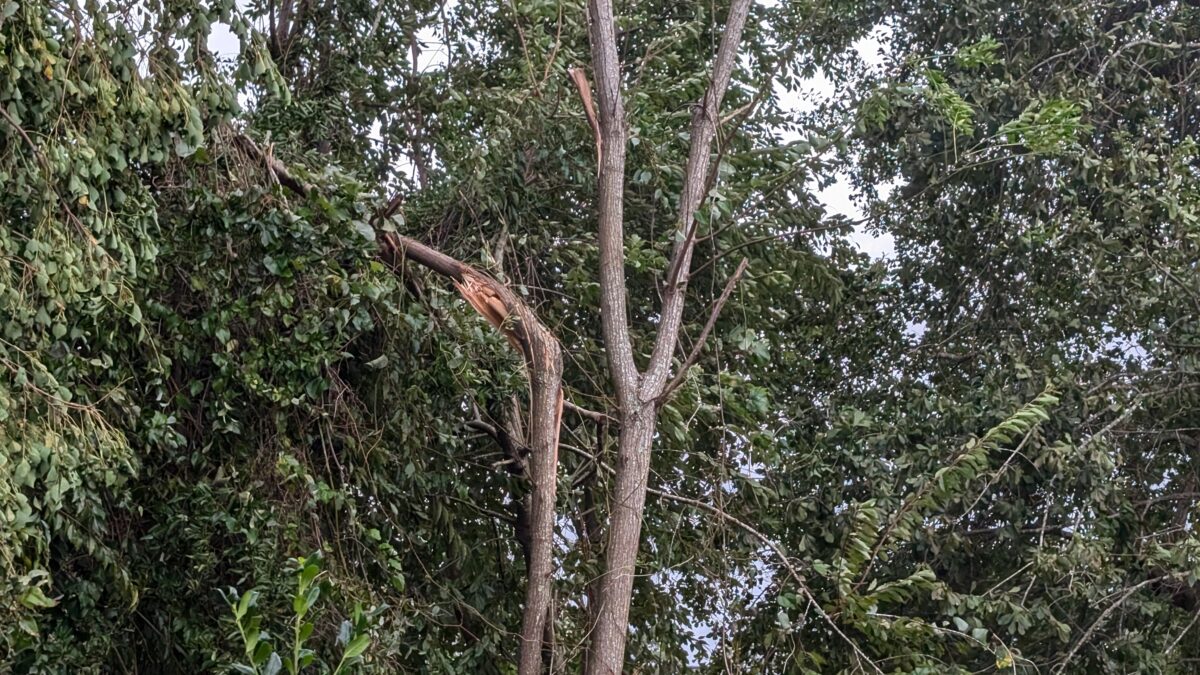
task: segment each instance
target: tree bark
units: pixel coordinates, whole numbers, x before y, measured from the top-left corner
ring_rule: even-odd
[[[623,673],[625,644],[640,537],[640,529],[645,503],[651,454],[650,447],[656,426],[655,411],[650,409],[623,416],[619,437],[615,484],[612,495],[606,553],[606,563],[600,586],[599,602],[586,671],[594,675]]]
[[[407,258],[448,279],[475,310],[504,334],[512,346],[523,355],[530,390],[529,471],[533,486],[529,509],[529,547],[526,596],[519,654],[519,672],[523,675],[540,675],[542,663],[542,640],[552,601],[553,549],[558,441],[563,405],[561,348],[559,342],[525,302],[493,277],[408,237],[392,232],[377,231],[381,258],[394,269]],[[280,184],[304,197],[311,193],[311,186],[293,174],[278,160],[263,151],[247,136],[237,135],[234,141],[246,154],[263,163]],[[400,203],[394,198],[389,208],[394,210]]]
[[[696,234],[695,214],[711,187],[708,183],[712,146],[720,121],[719,111],[735,65],[737,52],[751,0],[734,0],[715,59],[710,83],[692,118],[690,146],[679,215],[676,244],[669,264],[660,323],[646,374],[640,373],[634,361],[626,305],[626,280],[624,266],[623,211],[626,129],[612,0],[588,0],[589,33],[599,112],[594,114],[583,75],[571,73],[596,135],[599,164],[597,204],[600,260],[601,320],[610,373],[619,404],[620,430],[617,467],[607,538],[605,569],[586,670],[589,675],[613,675],[623,672],[627,629],[658,407],[668,386],[672,357],[677,345]]]
[[[514,347],[524,355],[530,388],[529,469],[533,487],[528,511],[530,548],[527,587],[521,634],[519,672],[523,675],[538,675],[542,668],[542,641],[552,601],[553,550],[558,442],[563,403],[561,348],[556,338],[537,318],[529,307],[506,287],[491,277],[416,241],[394,233],[383,233],[384,252],[393,264],[408,258],[450,279],[466,300],[494,326],[502,331]]]

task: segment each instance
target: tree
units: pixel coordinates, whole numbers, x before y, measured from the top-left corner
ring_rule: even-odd
[[[730,81],[750,4],[749,0],[736,0],[730,9],[715,59],[710,82],[694,111],[689,136],[690,149],[684,174],[674,248],[665,277],[660,323],[649,363],[643,373],[635,362],[626,304],[625,247],[623,216],[627,122],[624,108],[613,7],[609,0],[589,1],[589,28],[599,110],[596,134],[597,155],[600,161],[598,191],[600,310],[609,369],[620,411],[616,474],[606,546],[606,566],[598,597],[593,642],[587,673],[620,673],[624,668],[625,639],[650,468],[650,457],[658,410],[676,380],[668,381],[673,356],[677,348],[684,302],[698,230],[695,216],[710,188],[712,144],[721,120],[721,105]],[[598,117],[589,110],[589,120]]]
[[[552,545],[559,431],[563,410],[561,349],[557,340],[524,302],[505,286],[490,276],[404,236],[389,232],[381,237],[382,254],[394,269],[403,260],[412,260],[449,279],[467,302],[494,327],[502,331],[511,344],[523,356],[529,382],[530,425],[528,454],[531,458],[531,479],[535,487],[522,511],[528,541],[522,542],[527,570],[527,588],[521,635],[522,643],[520,660],[522,672],[539,672],[541,668],[541,647],[543,628],[551,609]],[[309,197],[313,187],[294,176],[278,161],[265,155],[250,138],[241,135],[238,142],[257,160],[264,163],[270,174],[300,196]],[[514,462],[525,463],[523,451],[507,450]],[[393,199],[381,216],[386,217],[398,207],[398,197]]]
[[[1195,410],[1198,174],[1194,96],[1200,23],[1194,2],[895,3],[435,2],[165,0],[141,4],[0,2],[0,562],[0,662],[10,671],[208,672],[255,661],[248,620],[275,638],[310,632],[288,663],[335,668],[347,652],[370,672],[864,671],[1186,672],[1197,651]],[[826,212],[817,191],[840,174],[853,181],[863,220]],[[894,238],[895,256],[872,261],[854,243],[863,228]],[[829,100],[796,110],[795,99],[818,72],[837,84]],[[874,31],[883,63],[865,64],[852,45]],[[231,610],[226,587],[257,591]]]

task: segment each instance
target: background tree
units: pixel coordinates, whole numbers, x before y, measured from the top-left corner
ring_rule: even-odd
[[[258,588],[262,628],[286,636],[297,574],[288,558],[324,554],[312,645],[321,661],[336,664],[343,618],[371,638],[360,667],[381,672],[510,672],[517,662],[528,572],[531,410],[523,360],[453,289],[415,265],[390,266],[385,243],[406,236],[509,287],[562,345],[564,394],[552,597],[541,661],[549,668],[810,672],[871,671],[1187,672],[1200,654],[1195,583],[1197,226],[1196,84],[1200,12],[1192,2],[751,3],[717,115],[698,115],[733,7],[644,1],[614,7],[606,69],[590,69],[600,121],[616,122],[600,91],[624,93],[626,168],[599,172],[594,134],[570,69],[595,65],[584,3],[164,0],[139,4],[0,2],[0,556],[5,569],[0,621],[7,670],[208,672],[244,659],[221,588]],[[613,380],[602,307],[601,261],[623,261],[629,356],[671,388],[642,454],[621,454],[630,409]],[[614,642],[628,625],[624,653],[585,658],[598,616],[631,550],[637,553],[627,618],[604,618]],[[864,221],[825,212],[814,192],[840,172],[855,181]],[[687,286],[669,284],[678,231],[694,209],[696,229]],[[634,458],[645,471],[646,508],[632,519],[619,476]],[[794,111],[796,92],[818,71],[838,84],[830,101]],[[622,245],[603,251],[596,206],[621,203]],[[892,236],[896,254],[876,261],[858,251],[855,227]],[[882,36],[883,63],[869,68],[851,45],[872,31]],[[653,354],[677,296],[678,336]],[[692,120],[717,121],[708,153]],[[613,550],[618,521],[637,545]],[[271,166],[313,189],[298,196]],[[713,171],[688,170],[691,154]]]

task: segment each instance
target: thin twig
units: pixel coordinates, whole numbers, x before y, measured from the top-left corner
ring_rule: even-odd
[[[1107,607],[1083,634],[1052,673],[1061,673],[1083,646],[1090,640],[1092,636],[1104,623],[1110,614],[1136,592],[1146,586],[1170,577],[1172,575],[1165,575],[1144,580],[1127,589],[1117,600]]]
[[[1200,618],[1200,611],[1197,611],[1192,620],[1167,648],[1164,653],[1165,655],[1169,655],[1178,645],[1187,634],[1195,625]]]
[[[617,423],[616,419],[605,413],[584,408],[568,400],[564,399],[564,409],[568,410],[577,414],[582,417],[590,420],[599,424],[610,423]]]
[[[747,268],[749,263],[748,258],[743,258],[733,274],[727,282],[721,294],[715,303],[707,321],[691,351],[681,365],[675,376],[665,388],[659,398],[660,403],[666,400],[669,396],[683,381],[692,365],[696,362],[708,336],[713,328],[724,306],[736,285]]]

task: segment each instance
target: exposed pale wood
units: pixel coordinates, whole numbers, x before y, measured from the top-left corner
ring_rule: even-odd
[[[588,122],[593,132],[597,156],[597,169],[603,164],[603,137],[595,109],[591,93],[591,85],[582,69],[572,67],[568,72],[571,79],[576,87],[583,105]]]

